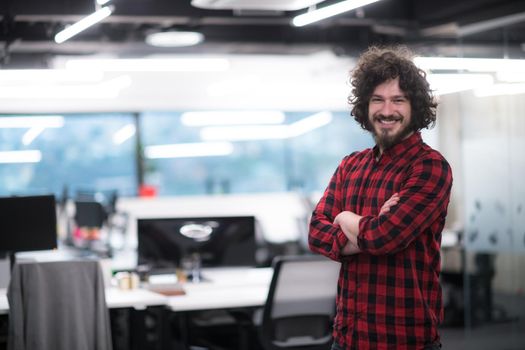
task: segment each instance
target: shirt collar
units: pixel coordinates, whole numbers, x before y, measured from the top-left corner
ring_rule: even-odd
[[[418,130],[411,135],[407,138],[403,140],[391,147],[383,151],[381,158],[395,158],[400,156],[406,152],[406,151],[414,146],[423,143],[422,139],[421,134]],[[376,158],[379,153],[379,148],[376,144],[373,149],[373,153]]]

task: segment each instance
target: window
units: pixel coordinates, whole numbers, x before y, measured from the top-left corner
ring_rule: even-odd
[[[65,188],[72,197],[79,191],[101,191],[116,190],[120,196],[136,196],[139,179],[155,187],[161,196],[227,193],[281,192],[295,190],[307,192],[323,191],[343,155],[372,146],[372,138],[353,121],[347,112],[313,112],[277,112],[278,119],[263,118],[264,124],[249,124],[249,112],[241,112],[241,121],[234,124],[222,124],[217,121],[198,125],[184,122],[184,112],[148,112],[136,115],[120,113],[75,114],[36,116],[0,116],[0,195],[13,195],[53,193],[61,197]],[[139,174],[137,160],[143,158],[143,174]],[[142,150],[139,158],[136,149]]]
[[[323,190],[336,167],[344,155],[372,145],[372,138],[349,117],[348,112],[286,112],[281,123],[258,125],[250,124],[214,125],[213,119],[208,125],[184,125],[182,113],[168,112],[164,113],[150,112],[142,115],[141,123],[143,147],[145,155],[145,183],[158,187],[159,195],[179,195],[224,193],[277,192],[293,190],[310,191],[318,191]],[[204,152],[197,156],[189,156],[184,152],[192,150],[176,147],[184,145],[190,147],[209,146],[208,153]],[[164,145],[166,153],[160,154],[151,151],[158,150]],[[225,147],[224,152],[219,152],[221,147]]]
[[[4,124],[0,130],[0,175],[2,179],[0,183],[0,196],[44,193],[54,193],[59,197],[66,187],[71,194],[79,190],[116,190],[123,195],[135,195],[137,184],[134,130],[135,120],[132,114],[87,114],[85,115],[35,116],[28,117],[18,116],[0,116],[1,120]]]

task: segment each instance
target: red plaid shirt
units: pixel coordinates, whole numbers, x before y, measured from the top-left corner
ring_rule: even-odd
[[[384,152],[376,161],[377,147],[354,153],[344,158],[335,172],[323,196],[314,210],[310,225],[309,244],[312,251],[342,262],[338,284],[337,313],[334,322],[334,340],[346,349],[423,349],[424,345],[439,340],[438,328],[443,316],[442,294],[439,281],[441,232],[444,226],[452,183],[452,174],[449,164],[439,153],[422,142],[421,135],[417,132]],[[363,252],[343,257],[340,252],[348,241],[341,229],[332,223],[336,215],[346,209],[364,217],[359,222],[358,246]],[[400,197],[399,202],[386,214],[378,216],[381,207],[396,191]]]

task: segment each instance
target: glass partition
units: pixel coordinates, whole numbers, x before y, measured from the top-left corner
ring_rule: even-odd
[[[459,118],[459,129],[462,133],[448,134],[448,138],[455,144],[454,138],[460,137],[461,159],[454,170],[457,180],[455,184],[460,203],[461,225],[456,225],[461,238],[458,249],[460,253],[455,266],[445,263],[444,271],[459,277],[446,284],[446,303],[445,315],[449,323],[444,329],[444,347],[448,348],[447,344],[461,344],[463,349],[522,349],[525,345],[523,334],[525,323],[525,185],[522,179],[525,172],[525,123],[523,117],[525,110],[523,95],[507,95],[478,97],[473,92],[465,92],[457,96],[443,97],[442,105],[448,105],[446,113]],[[445,261],[450,263],[449,252],[445,250]]]

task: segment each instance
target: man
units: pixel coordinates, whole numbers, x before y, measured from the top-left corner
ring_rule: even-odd
[[[334,341],[332,349],[440,349],[438,328],[443,316],[442,294],[439,280],[440,270],[440,245],[452,183],[452,173],[449,165],[442,155],[423,142],[419,131],[435,123],[437,105],[434,100],[425,73],[413,64],[409,50],[403,47],[386,48],[372,47],[362,55],[352,73],[351,82],[353,89],[349,102],[353,105],[352,114],[357,122],[372,134],[376,144],[373,148],[353,153],[342,160],[312,215],[309,236],[310,250],[342,263],[338,285],[337,308],[333,331]]]

